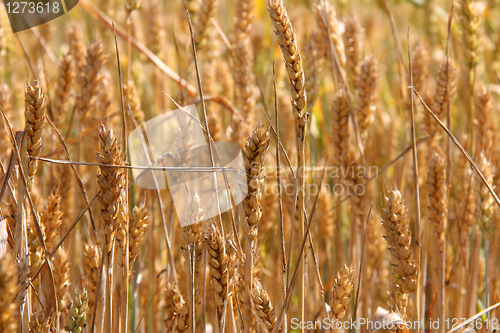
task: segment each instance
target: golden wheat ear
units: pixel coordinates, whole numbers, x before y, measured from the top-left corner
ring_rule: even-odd
[[[341,321],[345,315],[347,310],[348,304],[350,299],[354,284],[354,277],[353,266],[349,266],[344,265],[338,273],[337,273],[332,290],[329,304],[331,309],[331,318],[337,322]],[[340,331],[338,328],[334,332]]]
[[[221,325],[224,312],[224,306],[226,302],[228,294],[228,281],[229,277],[228,264],[228,258],[226,254],[225,243],[222,233],[216,223],[212,221],[211,225],[206,237],[207,250],[208,254],[208,263],[210,266],[210,274],[212,278],[212,283],[215,293],[215,302],[217,309],[217,315],[219,326]]]
[[[46,103],[45,96],[38,81],[36,81],[34,86],[28,84],[25,90],[25,129],[27,136],[27,154],[31,157],[39,157],[41,152],[43,131],[45,123],[46,109]],[[38,161],[33,159],[28,159],[27,186],[30,191],[33,187],[33,178],[38,166]]]
[[[445,233],[447,225],[448,209],[448,196],[446,176],[446,160],[444,154],[440,148],[436,147],[430,158],[428,166],[427,183],[429,214],[429,221],[435,230],[439,244],[439,251],[441,252],[445,250]]]
[[[417,267],[413,259],[413,253],[411,243],[410,224],[407,209],[403,201],[402,195],[398,189],[392,188],[385,199],[387,207],[383,209],[382,216],[382,223],[385,229],[386,233],[384,237],[389,247],[388,249],[391,255],[391,263],[393,270],[393,296],[394,298],[393,309],[398,311],[403,319],[406,318],[406,310],[408,299],[408,293],[416,291],[417,285],[416,277],[417,275]]]

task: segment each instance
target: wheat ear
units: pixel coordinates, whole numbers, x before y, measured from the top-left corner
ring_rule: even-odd
[[[476,188],[477,193],[476,196],[476,204],[477,208],[476,210],[477,214],[478,224],[486,240],[488,240],[491,234],[492,224],[492,219],[494,204],[493,198],[491,194],[486,186],[479,178],[476,182],[477,183]],[[489,184],[493,186],[493,168],[490,162],[484,154],[479,155],[479,162],[478,164],[481,171]]]
[[[144,238],[144,234],[148,226],[149,212],[149,207],[147,207],[145,203],[142,203],[134,208],[132,214],[130,218],[130,228],[129,251],[129,267],[132,267]]]
[[[254,124],[256,99],[255,88],[255,79],[253,71],[254,63],[254,54],[251,42],[251,36],[254,4],[254,0],[242,0],[236,2],[236,14],[234,30],[235,37],[234,46],[234,53],[235,57],[234,66],[235,71],[234,75],[234,79],[236,87],[236,101],[242,113],[248,120],[250,124]]]
[[[292,98],[292,108],[295,116],[299,121],[299,126],[304,127],[308,119],[308,113],[304,111],[307,101],[305,87],[305,78],[302,66],[300,51],[297,44],[296,33],[290,21],[282,0],[268,0],[268,10],[274,25],[276,35],[284,58],[288,76],[290,83],[290,90]]]
[[[46,310],[41,310],[37,312],[30,318],[29,327],[30,328],[29,332],[38,333],[49,333],[53,332],[52,327],[53,323],[51,322],[53,321],[52,317],[48,316],[45,311]]]
[[[360,72],[360,68],[359,66],[362,59],[363,43],[363,28],[360,23],[357,15],[353,14],[353,15],[348,16],[344,23],[345,23],[344,41],[345,51],[346,65],[347,77],[350,83],[354,86],[357,84]]]
[[[443,122],[449,106],[450,108],[455,95],[458,73],[454,60],[444,58],[440,65],[438,75],[436,79],[436,85],[433,97],[432,110]],[[425,117],[426,125],[426,131],[430,134],[434,134],[437,127],[435,120],[427,112]]]
[[[439,250],[441,254],[445,249],[445,234],[447,223],[447,213],[448,195],[446,179],[446,160],[444,154],[440,148],[436,147],[431,157],[428,165],[427,184],[429,212],[429,220],[436,232],[439,245]]]
[[[334,159],[337,165],[341,166],[345,164],[349,151],[349,116],[351,105],[349,102],[348,97],[342,89],[337,92],[332,105],[332,115],[333,139],[335,154]]]
[[[215,16],[218,4],[218,0],[203,0],[201,3],[200,10],[198,14],[194,29],[194,34],[195,44],[197,48],[202,47],[207,40],[208,34],[212,18]]]
[[[149,49],[156,55],[162,59],[166,50],[165,45],[166,38],[165,23],[162,13],[163,13],[163,2],[159,0],[152,0],[145,2],[144,9],[145,18],[144,19],[145,23],[144,27],[146,31],[145,35],[146,39],[146,44]]]
[[[463,41],[465,45],[465,55],[467,62],[467,66],[470,68],[474,68],[478,64],[479,60],[478,52],[479,40],[478,31],[480,24],[480,15],[478,10],[473,0],[460,0],[460,20],[462,31]]]
[[[44,230],[45,242],[48,249],[52,249],[56,244],[60,230],[58,230],[62,223],[62,213],[60,209],[60,196],[56,194],[51,194],[47,201],[47,205],[46,209],[42,212],[40,218],[40,222]]]
[[[99,73],[106,60],[101,40],[95,40],[89,47],[86,54],[85,63],[79,76],[78,77],[79,84],[81,88],[81,93],[77,98],[75,104],[75,112],[80,118],[80,123],[89,115],[93,115],[96,105],[96,98],[102,85],[102,75]]]
[[[74,22],[68,28],[66,37],[69,48],[69,53],[75,62],[75,66],[77,71],[77,75],[80,75],[81,72],[85,63],[85,50],[84,39],[83,28],[80,23]]]
[[[116,225],[118,210],[118,203],[121,192],[122,176],[122,172],[118,167],[100,166],[100,173],[98,176],[98,181],[100,192],[98,196],[98,200],[100,204],[101,214],[103,221],[108,254],[112,249],[113,240],[117,226]],[[120,150],[117,144],[117,140],[112,129],[109,129],[106,125],[102,125],[99,131],[100,152],[96,152],[96,159],[100,164],[111,165],[117,165],[121,164],[121,155]]]
[[[99,276],[100,254],[96,245],[86,244],[84,248],[83,257],[83,267],[86,278],[85,284],[85,288],[88,294],[89,308],[91,309],[90,320],[96,303],[96,293]]]
[[[220,229],[214,221],[212,223],[206,237],[206,241],[208,253],[208,262],[210,266],[210,272],[215,293],[215,302],[217,309],[217,314],[219,325],[222,325],[222,321],[224,312],[224,305],[226,301],[228,293],[228,279],[229,275],[228,266],[228,258],[226,254],[224,238]]]
[[[276,320],[274,308],[269,298],[267,291],[265,290],[257,279],[255,279],[251,293],[254,309],[256,313],[265,325],[269,332],[273,331]]]
[[[421,43],[417,43],[413,49],[412,64],[413,85],[416,90],[421,94],[428,90],[424,88],[427,82],[429,74],[429,54],[427,48]]]
[[[81,295],[76,295],[73,303],[70,310],[70,314],[66,323],[65,330],[72,333],[77,333],[81,332],[81,331],[84,326],[86,320],[87,312],[89,308],[87,296],[85,289]]]
[[[62,222],[62,218],[63,214],[60,209],[60,196],[57,194],[52,194],[48,197],[46,210],[41,213],[40,222],[44,232],[45,241],[47,248],[51,250],[55,247],[59,237],[60,229]],[[60,309],[64,309],[66,307],[67,299],[67,293],[69,285],[69,264],[66,251],[61,246],[55,254],[53,258],[54,281],[56,289],[56,294]]]
[[[337,19],[335,10],[327,0],[318,0],[313,4],[317,23],[322,36],[323,44],[322,49],[327,50],[326,54],[330,54],[330,41],[332,42],[340,62],[340,66],[344,67],[346,62],[346,58],[344,50],[344,45],[341,34],[341,27]]]
[[[248,223],[252,227],[256,225],[262,216],[262,209],[261,205],[262,195],[262,189],[264,178],[265,158],[269,149],[270,139],[270,135],[267,129],[263,126],[259,124],[254,130],[252,134],[248,139],[244,151],[244,159],[247,178],[248,192],[247,196],[243,202],[243,206]]]
[[[45,96],[37,80],[34,87],[28,84],[25,90],[25,129],[27,136],[27,152],[30,157],[37,157],[40,155],[42,144],[42,137],[46,113],[46,103]],[[30,191],[33,186],[33,177],[37,170],[38,161],[33,159],[28,159],[27,186]]]
[[[410,227],[408,213],[403,201],[401,193],[394,187],[385,199],[387,207],[383,209],[382,216],[382,222],[386,232],[385,238],[388,244],[391,257],[391,264],[393,268],[394,310],[399,311],[403,319],[406,318],[407,293],[415,291],[417,286],[416,276],[417,272],[417,268],[413,260],[413,255],[411,245]]]
[[[336,323],[342,320],[346,313],[348,304],[351,297],[351,293],[353,289],[354,285],[354,274],[352,265],[348,267],[345,264],[338,273],[335,279],[330,299],[331,314],[332,318]],[[340,331],[340,329],[334,329],[332,332],[336,333]]]
[[[168,281],[165,290],[165,307],[166,317],[164,322],[169,332],[186,332],[189,327],[189,308],[182,296],[177,286]]]
[[[491,93],[489,89],[484,88],[476,94],[475,105],[475,109],[476,145],[476,152],[483,152],[487,155],[489,155],[493,148],[495,132],[493,115],[494,107],[494,102]]]
[[[318,47],[319,40],[321,37],[319,30],[314,30],[309,38],[309,39],[304,48],[304,71],[308,78],[306,81],[306,90],[308,93],[308,98],[307,100],[309,110],[314,106],[319,95],[320,83],[320,71],[322,66],[323,60],[319,52]]]
[[[379,85],[378,62],[373,56],[364,58],[360,65],[360,72],[357,84],[358,92],[357,118],[359,123],[361,139],[366,142],[369,128],[373,122],[376,108],[376,101],[378,94]]]
[[[138,94],[136,86],[134,81],[130,80],[126,86],[124,86],[123,93],[126,98],[126,101],[130,109],[135,121],[139,126],[144,123],[145,118],[143,110],[142,110],[140,98]]]
[[[59,65],[59,71],[57,80],[57,84],[55,90],[55,94],[52,105],[52,113],[54,121],[56,126],[59,126],[64,123],[70,101],[70,95],[73,81],[75,77],[75,72],[73,66],[73,59],[70,54],[66,54],[61,57]]]

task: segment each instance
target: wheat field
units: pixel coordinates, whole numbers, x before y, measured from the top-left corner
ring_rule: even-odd
[[[75,8],[53,21],[13,34],[7,15],[10,5],[0,5],[0,332],[187,332],[191,333],[284,332],[372,333],[376,331],[405,333],[498,332],[500,328],[500,201],[497,195],[500,184],[500,108],[500,0],[177,0],[81,0]],[[180,205],[172,183],[142,186],[128,135],[146,133],[148,124],[173,110],[184,110],[193,105],[195,118],[159,134],[148,142],[162,149],[177,147],[173,155],[150,156],[157,162],[170,157],[183,168],[172,173],[178,183],[196,174],[196,141],[200,137],[213,167],[217,167],[211,142],[232,143],[241,157],[242,177],[231,193],[245,190],[241,202],[218,196],[214,186],[204,185],[218,199],[207,203],[204,191],[192,190]],[[226,175],[208,170],[227,186]]]

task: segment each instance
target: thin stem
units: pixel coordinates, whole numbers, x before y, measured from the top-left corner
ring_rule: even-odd
[[[188,290],[189,298],[189,333],[195,333],[195,294],[194,290],[195,288],[194,284],[195,274],[195,244],[191,242],[188,246],[189,260],[188,259],[189,273],[189,286]]]

